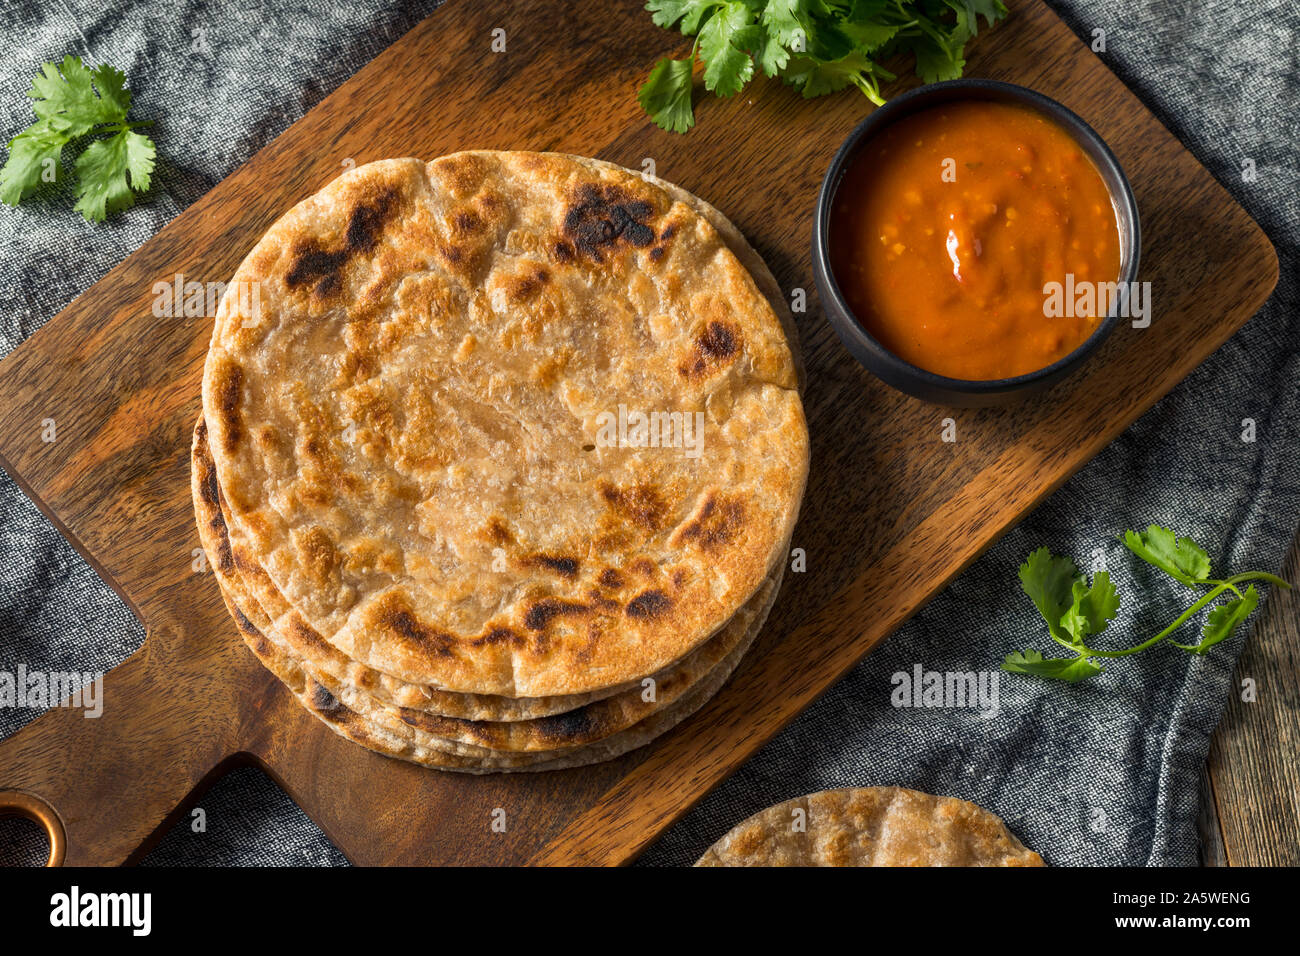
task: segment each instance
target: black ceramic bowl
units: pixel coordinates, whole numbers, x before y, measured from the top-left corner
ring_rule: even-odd
[[[939,404],[968,407],[997,404],[1040,390],[1067,376],[1095,352],[1119,321],[1114,308],[1089,338],[1070,353],[1050,365],[1026,374],[998,380],[965,380],[946,377],[918,367],[894,355],[869,334],[850,309],[831,270],[828,244],[833,200],[849,164],[865,143],[892,122],[941,103],[970,99],[1018,104],[1042,112],[1067,131],[1095,164],[1109,192],[1120,232],[1120,286],[1136,280],[1140,248],[1140,229],[1138,211],[1129,182],[1110,148],[1081,118],[1061,104],[1028,88],[993,80],[963,79],[923,86],[895,98],[875,110],[855,128],[838,151],[822,183],[814,215],[812,258],[814,277],[826,316],[849,351],[862,365],[890,385],[917,398]]]

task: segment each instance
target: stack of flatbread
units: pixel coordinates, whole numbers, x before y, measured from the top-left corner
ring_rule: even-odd
[[[1018,866],[1043,867],[1041,856],[1024,847],[997,816],[967,801],[895,787],[869,787],[823,791],[777,804],[744,820],[715,843],[695,865],[709,867],[760,866]]]
[[[609,759],[665,733],[708,700],[727,679],[762,627],[779,587],[806,480],[809,453],[791,319],[772,275],[734,227],[709,205],[665,182],[590,159],[556,154],[482,151],[371,163],[348,172],[280,218],[242,263],[219,306],[203,379],[203,407],[193,440],[192,490],[202,543],[235,623],[248,646],[306,707],[340,734],[371,749],[432,767],[472,772],[553,769]]]

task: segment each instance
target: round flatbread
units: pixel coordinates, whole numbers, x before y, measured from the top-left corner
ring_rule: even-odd
[[[808,445],[794,361],[781,320],[723,237],[699,210],[653,182],[605,164],[552,154],[475,152],[433,161],[395,160],[359,167],[292,210],[270,230],[239,269],[219,310],[204,377],[204,402],[217,474],[235,526],[284,598],[312,629],[348,658],[406,683],[457,693],[532,698],[602,692],[659,671],[707,641],[758,592],[789,536],[806,480]],[[637,414],[658,415],[657,447],[639,445]]]
[[[531,753],[551,759],[575,753],[580,746],[599,743],[641,723],[656,712],[673,706],[716,673],[729,673],[763,625],[778,592],[783,564],[764,584],[757,595],[711,640],[655,679],[653,699],[646,699],[644,685],[548,718],[514,722],[451,719],[389,705],[301,659],[293,642],[280,638],[278,628],[249,590],[238,554],[232,550],[219,502],[221,495],[207,451],[207,430],[201,418],[194,429],[191,476],[192,494],[202,543],[225,600],[253,652],[294,690],[315,683],[313,693],[323,700],[322,691],[341,705],[349,722],[364,721],[372,732],[366,739],[390,736],[414,746],[416,755],[431,750],[475,758],[486,758],[490,768],[503,753]]]
[[[537,698],[454,693],[423,684],[411,684],[348,658],[322,638],[287,602],[258,562],[254,552],[230,517],[206,448],[206,428],[194,438],[197,451],[201,436],[203,460],[194,466],[201,467],[212,497],[220,498],[225,520],[222,542],[231,550],[240,583],[278,625],[270,633],[283,649],[312,672],[321,671],[342,684],[354,686],[365,693],[395,707],[474,721],[522,721],[563,714],[623,691],[641,688],[641,680],[585,693]],[[729,249],[751,274],[790,338],[792,353],[798,362],[797,338],[792,315],[770,270],[736,227],[714,207],[673,184],[651,177],[646,177],[677,200],[693,207],[717,230]],[[714,645],[726,629],[654,677],[660,683],[681,685],[685,670],[700,671],[700,657],[716,660],[720,652]],[[581,160],[586,163],[616,167],[593,160]],[[246,598],[236,596],[242,607]],[[200,523],[210,519],[200,516]]]
[[[1021,845],[997,816],[967,801],[894,787],[871,787],[824,791],[781,803],[755,814],[731,830],[705,853],[696,866],[1044,866],[1041,856]]]
[[[231,535],[208,448],[206,426],[201,418],[194,428],[191,469],[195,491],[194,504],[202,542],[222,586],[265,637],[352,708],[399,732],[414,728],[445,739],[495,750],[520,751],[553,749],[596,740],[628,726],[678,698],[744,639],[759,614],[764,615],[774,600],[784,566],[779,565],[750,600],[714,637],[666,669],[609,694],[517,700],[428,690],[417,707],[404,707],[389,698],[393,679],[349,659],[313,631],[284,601],[265,573]],[[543,713],[524,718],[516,705],[532,704]],[[473,714],[509,712],[510,720]],[[646,694],[653,681],[653,694]]]
[[[222,597],[245,642],[262,664],[286,687],[300,705],[337,734],[376,753],[436,769],[475,774],[569,769],[613,759],[647,744],[677,726],[710,700],[727,680],[751,644],[763,622],[758,622],[754,635],[678,701],[629,728],[598,742],[555,753],[532,753],[489,756],[466,755],[393,734],[347,706],[325,687],[315,682],[293,659],[279,650],[241,610],[228,592],[221,588]]]
[[[530,720],[506,722],[466,720],[395,707],[375,698],[300,659],[295,660],[313,678],[353,710],[397,736],[434,745],[452,746],[457,753],[484,754],[556,752],[603,741],[681,700],[719,668],[724,668],[749,646],[767,616],[779,589],[779,576],[765,582],[756,596],[725,625],[719,636],[691,655],[691,667],[670,667],[661,678],[653,679],[654,695],[648,696],[650,678],[646,683],[559,714]],[[274,640],[275,627],[266,632]],[[282,651],[288,648],[276,642]]]
[[[514,698],[443,691],[426,684],[411,684],[348,658],[326,641],[291,607],[263,569],[236,524],[232,523],[206,448],[206,429],[195,437],[196,452],[202,437],[202,462],[196,462],[226,515],[223,543],[232,553],[241,589],[246,589],[277,624],[269,633],[285,651],[313,673],[320,672],[345,685],[350,685],[392,707],[475,721],[523,721],[569,713],[590,703],[633,688],[641,691],[641,680],[581,694]],[[691,206],[712,224],[732,252],[750,273],[790,337],[792,353],[798,361],[797,339],[792,316],[768,267],[736,227],[714,207],[677,186],[652,177],[646,177],[679,201]],[[681,686],[694,680],[687,671],[698,675],[731,646],[717,648],[727,632],[737,630],[729,625],[704,644],[654,677],[658,683]],[[243,606],[246,599],[236,595],[237,603]],[[757,594],[749,603],[756,604],[761,596]]]

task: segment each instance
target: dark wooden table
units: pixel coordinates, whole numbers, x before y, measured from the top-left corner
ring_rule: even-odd
[[[1211,866],[1300,866],[1300,535],[1296,535],[1282,574],[1297,590],[1275,590],[1238,663],[1234,687],[1223,719],[1213,738],[1209,760],[1202,778],[1202,808],[1199,822],[1203,864]],[[1255,700],[1248,702],[1242,699],[1246,681],[1254,681]]]

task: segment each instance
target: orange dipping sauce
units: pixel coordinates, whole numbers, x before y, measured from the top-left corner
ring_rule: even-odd
[[[895,355],[925,370],[961,380],[995,380],[1029,373],[1051,364],[1084,343],[1105,317],[1085,308],[1080,315],[1045,316],[1048,283],[1111,283],[1120,277],[1120,235],[1109,193],[1097,168],[1065,129],[1032,108],[990,101],[961,100],[934,106],[894,122],[868,141],[852,160],[835,194],[829,226],[831,267],[850,308],[871,335]]]

